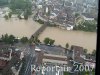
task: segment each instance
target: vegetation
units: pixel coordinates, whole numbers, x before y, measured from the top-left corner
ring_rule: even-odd
[[[32,9],[31,11],[32,6],[31,2],[28,0],[11,0],[9,7],[12,11],[13,12],[15,12],[16,13],[17,11],[17,14],[20,14],[24,12],[25,21],[26,20],[27,20],[30,14],[31,16],[32,12]],[[18,18],[20,19],[22,18],[18,15]]]
[[[6,34],[4,36],[3,34],[1,38],[2,42],[3,42],[7,44],[9,44],[13,45],[13,44],[18,42],[18,40],[14,37],[16,36]]]
[[[53,45],[55,41],[56,40],[53,40],[47,37],[47,38],[44,39],[44,43],[47,45]]]
[[[49,40],[50,40],[48,37],[44,39],[44,42],[47,46],[49,44]]]
[[[38,44],[39,42],[40,44],[40,39],[39,41],[38,37],[35,37],[34,39],[34,43]]]
[[[75,17],[77,18],[80,14],[79,13],[75,13]]]
[[[0,6],[8,5],[8,0],[0,0]]]
[[[74,27],[74,30],[81,30],[85,31],[94,32],[96,31],[96,26],[97,28],[96,23],[95,21],[86,21],[82,24]]]
[[[88,50],[86,49],[84,49],[84,51],[86,54]]]
[[[24,14],[24,19],[27,20],[28,18],[28,14],[27,10]]]
[[[9,19],[10,17],[11,19],[12,13],[11,11],[8,15]]]
[[[38,23],[43,24],[45,23],[43,21],[39,19],[40,20],[36,20]]]
[[[23,10],[27,9],[31,9],[31,5],[32,6],[30,1],[28,0],[11,0],[10,5],[9,7],[13,10],[19,9]]]
[[[20,43],[21,42],[24,44],[29,42],[27,41],[29,41],[27,37],[23,37],[20,39]]]
[[[96,50],[93,50],[92,55],[95,56],[96,56]]]
[[[68,72],[64,72],[64,75],[69,75],[69,73]]]
[[[20,15],[19,13],[17,17],[20,19],[22,19]]]
[[[4,17],[7,21],[9,18],[6,14]]]
[[[52,45],[54,44],[55,40],[49,39],[49,44]]]
[[[66,49],[70,46],[68,45],[70,44],[66,43]]]

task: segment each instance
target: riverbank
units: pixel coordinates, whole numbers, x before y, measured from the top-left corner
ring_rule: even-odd
[[[77,31],[71,31],[63,30],[58,28],[52,27],[47,27],[39,37],[40,41],[43,42],[44,38],[48,37],[55,40],[55,44],[54,42],[55,45],[60,45],[64,47],[65,47],[65,44],[68,43],[69,43],[70,47],[71,45],[75,45],[83,47],[86,49],[88,49],[88,53],[91,53],[95,48],[96,50],[96,37],[97,39],[96,35],[97,36],[96,32],[91,32]]]
[[[0,36],[3,34],[7,34],[5,33],[11,34],[15,36],[20,38],[24,36],[30,38],[32,34],[33,35],[41,26],[42,25],[38,23],[32,20],[34,19],[30,18],[27,20],[20,20],[17,18],[12,18],[8,20],[3,19],[5,18],[0,18]]]

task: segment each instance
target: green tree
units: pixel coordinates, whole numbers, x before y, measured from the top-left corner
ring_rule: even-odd
[[[68,45],[70,44],[66,43],[66,49],[70,46]]]
[[[24,14],[24,19],[27,20],[28,18],[28,13],[26,11]]]
[[[22,19],[20,15],[19,13],[17,17],[20,19]]]
[[[8,5],[8,0],[0,0],[0,6]]]
[[[9,34],[4,34],[6,35],[2,35],[1,40],[6,43],[8,43],[9,36],[7,35]]]
[[[69,73],[68,72],[64,72],[64,74],[62,75],[69,75]]]
[[[47,46],[49,43],[50,39],[48,37],[44,39],[44,42]]]
[[[10,19],[12,15],[11,11],[8,15],[8,16]]]
[[[95,56],[96,56],[96,50],[93,50],[92,55]]]
[[[7,21],[9,18],[6,14],[4,17]]]
[[[28,38],[26,37],[22,37],[20,40],[23,44],[28,43]]]
[[[74,30],[81,30],[85,31],[94,32],[96,31],[96,28],[97,26],[95,21],[84,21],[84,23],[74,27]]]
[[[84,51],[86,54],[88,50],[86,49],[84,49]]]
[[[75,16],[76,18],[81,15],[79,13],[75,13]]]
[[[15,37],[13,35],[9,35],[9,39],[8,40],[9,44],[14,44],[15,42]]]
[[[11,0],[11,1],[9,6],[12,11],[15,11],[17,9],[24,11],[28,10],[27,11],[29,15],[30,15],[32,11],[31,8],[32,10],[32,4],[30,0]]]
[[[2,35],[1,39],[4,43],[11,44],[11,45],[15,43],[15,37],[12,35],[4,34],[6,35]]]
[[[49,44],[52,45],[54,44],[55,40],[49,39]]]

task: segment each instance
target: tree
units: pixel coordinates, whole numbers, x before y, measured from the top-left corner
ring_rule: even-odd
[[[47,46],[49,44],[49,40],[50,40],[48,37],[44,39],[44,42]]]
[[[28,38],[26,37],[22,37],[20,41],[24,44],[27,43],[28,43]]]
[[[86,54],[88,50],[86,49],[84,49],[84,51]]]
[[[9,44],[14,44],[15,40],[15,37],[12,35],[10,35],[8,41],[9,39],[8,43],[9,41]]]
[[[8,0],[0,0],[0,6],[8,5]]]
[[[66,49],[70,46],[68,45],[70,44],[66,43]]]
[[[1,40],[6,43],[8,43],[8,38],[9,38],[8,34],[4,34],[6,35],[2,35]]]
[[[8,15],[8,16],[10,19],[12,15],[11,11]]]
[[[19,13],[17,17],[20,19],[22,19],[20,15]]]
[[[4,43],[8,44],[12,44],[11,45],[15,43],[15,37],[12,35],[4,34],[6,35],[2,35],[1,39]]]
[[[69,75],[69,73],[68,72],[64,72],[64,75]]]
[[[6,14],[4,17],[7,21],[9,18]]]
[[[92,55],[95,56],[96,56],[96,50],[93,50]]]
[[[11,0],[10,5],[9,6],[12,11],[16,11],[18,9],[25,12],[27,10],[28,15],[30,15],[32,12],[31,8],[32,10],[32,4],[30,0]]]
[[[27,20],[28,18],[28,13],[26,11],[24,14],[24,19]]]
[[[49,44],[52,45],[54,44],[55,40],[49,39]]]
[[[77,18],[80,14],[79,13],[75,13],[75,17]]]

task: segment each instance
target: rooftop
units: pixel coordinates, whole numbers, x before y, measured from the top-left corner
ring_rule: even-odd
[[[39,48],[46,53],[49,54],[61,55],[65,55],[65,49],[63,47],[57,46],[50,46],[42,44],[37,46],[39,47]]]

